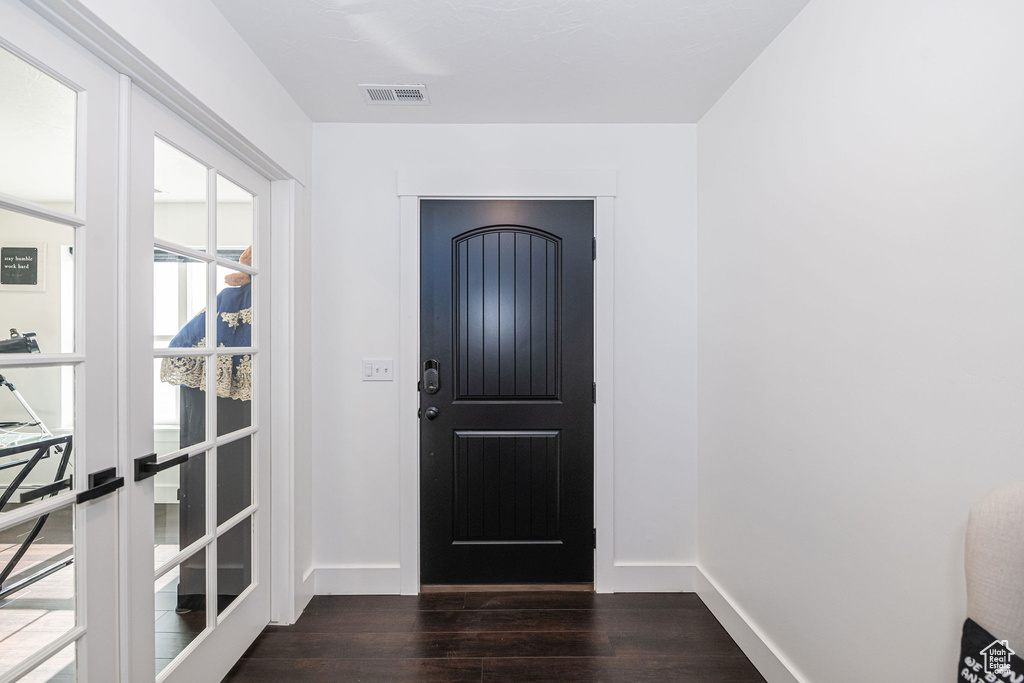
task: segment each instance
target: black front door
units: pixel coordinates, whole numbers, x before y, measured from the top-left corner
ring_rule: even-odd
[[[421,205],[421,583],[430,584],[586,582],[593,581],[593,202],[580,200],[422,200]]]

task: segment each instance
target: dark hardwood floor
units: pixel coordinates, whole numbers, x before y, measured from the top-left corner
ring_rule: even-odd
[[[631,681],[682,681],[696,683],[763,683],[763,678],[697,596],[691,593],[596,594],[587,592],[449,592],[407,596],[316,596],[294,626],[268,626],[224,680],[232,682],[267,681]]]

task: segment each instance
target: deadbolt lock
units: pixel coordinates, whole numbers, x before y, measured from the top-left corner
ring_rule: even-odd
[[[439,362],[433,358],[424,362],[423,384],[424,390],[427,394],[436,394],[440,388],[439,375]]]

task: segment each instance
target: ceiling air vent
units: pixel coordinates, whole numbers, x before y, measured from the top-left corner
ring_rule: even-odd
[[[425,85],[392,85],[370,84],[358,84],[360,89],[367,104],[376,105],[428,105],[429,101]]]

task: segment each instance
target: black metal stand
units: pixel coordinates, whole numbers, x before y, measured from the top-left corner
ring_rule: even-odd
[[[62,455],[52,484],[21,494],[18,504],[58,494],[63,489],[72,487],[72,476],[65,477],[72,453],[72,434],[47,438],[0,449],[0,460],[9,456],[36,450],[32,456],[11,462],[0,464],[0,470],[21,466],[22,468],[0,496],[0,513],[8,505],[18,488],[40,461],[50,457],[49,453],[51,448]],[[0,572],[0,599],[44,578],[73,562],[73,552],[69,550],[59,556],[57,560],[29,576],[10,585],[5,584],[15,568],[40,533],[50,514],[44,514],[37,519],[32,529],[22,541],[17,551]]]

